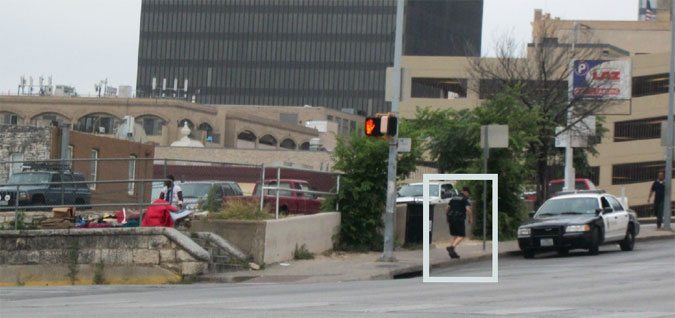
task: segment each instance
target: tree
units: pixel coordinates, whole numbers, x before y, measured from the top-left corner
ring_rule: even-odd
[[[555,146],[555,138],[558,134],[580,130],[584,119],[591,115],[599,113],[611,104],[606,100],[583,100],[577,97],[568,100],[567,80],[570,74],[569,63],[574,58],[599,59],[602,53],[595,44],[589,32],[582,31],[578,36],[563,33],[557,20],[544,19],[534,22],[533,45],[528,47],[527,58],[519,58],[516,42],[510,37],[506,36],[495,46],[496,57],[492,59],[480,58],[470,58],[468,71],[472,79],[480,82],[478,93],[482,99],[489,99],[508,88],[519,87],[518,100],[526,109],[537,113],[535,139],[531,140],[525,150],[534,161],[538,206],[548,196],[547,189],[549,178],[549,163],[562,153]],[[587,150],[592,151],[599,138],[590,140]],[[567,115],[568,111],[572,111],[573,119],[568,122]],[[556,126],[564,127],[562,131],[556,132]],[[602,128],[595,133],[603,133]]]
[[[488,172],[499,172],[499,234],[501,239],[514,238],[518,227],[526,217],[521,194],[525,183],[533,177],[534,172],[531,168],[532,160],[528,155],[526,149],[535,138],[539,113],[526,107],[519,101],[519,86],[499,94],[472,110],[455,111],[451,110],[431,110],[418,108],[414,127],[427,137],[426,148],[429,152],[430,159],[436,161],[441,173],[483,173],[482,151],[480,145],[480,126],[490,124],[504,124],[509,126],[509,147],[505,149],[492,149],[488,164]],[[482,182],[464,182],[471,188],[472,198],[480,202],[483,190]],[[474,224],[475,234],[482,235],[482,204],[473,207],[477,217]],[[491,234],[491,213],[488,213],[487,231]],[[488,207],[491,203],[491,194],[488,193]]]
[[[337,145],[332,154],[334,164],[333,169],[344,172],[340,180],[340,189],[337,197],[329,198],[324,202],[325,206],[335,206],[335,199],[339,203],[341,215],[340,244],[337,248],[355,250],[378,250],[382,249],[383,239],[381,230],[386,201],[388,146],[387,140],[363,136],[353,133],[348,139],[341,136],[337,136]],[[411,152],[399,154],[397,164],[397,177],[404,178],[416,169],[418,162],[422,155],[420,133],[412,129],[408,121],[402,119],[399,125],[399,136],[412,138]]]

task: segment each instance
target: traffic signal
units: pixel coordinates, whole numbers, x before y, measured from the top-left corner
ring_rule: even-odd
[[[365,123],[365,132],[366,136],[379,137],[383,135],[381,131],[380,123],[381,125],[380,117],[367,117]]]
[[[386,114],[377,114],[376,117],[367,117],[365,123],[365,132],[366,136],[377,137],[391,137],[396,136],[397,128],[397,117]]]

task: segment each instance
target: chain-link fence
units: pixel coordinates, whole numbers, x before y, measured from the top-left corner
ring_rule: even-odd
[[[183,191],[183,195],[186,199],[195,199],[194,197],[188,198],[186,194],[199,195],[192,191],[200,184],[221,184],[224,196],[227,196],[229,187],[238,187],[240,192],[234,189],[229,194],[234,195],[241,195],[258,201],[261,209],[266,205],[274,211],[277,218],[280,214],[309,214],[321,211],[323,197],[336,195],[339,190],[339,183],[340,173],[314,170],[296,166],[270,165],[272,166],[234,163],[167,159],[155,159],[153,178],[158,179],[173,176]],[[164,185],[158,184],[153,184],[153,198],[157,198]],[[264,179],[263,187],[259,186]]]
[[[219,185],[219,198],[230,196],[240,196],[260,203],[260,208],[267,204],[275,213],[275,217],[281,214],[307,214],[320,212],[324,196],[336,195],[339,190],[339,173],[318,171],[299,167],[273,166],[190,160],[139,158],[124,158],[56,159],[33,161],[0,161],[0,165],[8,167],[9,179],[0,180],[0,211],[37,210],[50,209],[60,207],[71,207],[101,211],[115,211],[124,208],[143,210],[160,196],[168,176],[173,176],[176,184],[183,188],[184,207],[206,197],[212,185]]]

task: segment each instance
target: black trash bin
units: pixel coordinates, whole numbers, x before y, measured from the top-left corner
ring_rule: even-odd
[[[408,203],[407,206],[406,223],[405,240],[406,244],[423,244],[423,203]],[[429,219],[430,223],[429,236],[429,242],[432,242],[432,236],[434,213],[434,205],[430,204],[429,207]]]

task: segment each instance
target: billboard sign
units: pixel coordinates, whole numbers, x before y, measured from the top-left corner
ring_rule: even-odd
[[[627,100],[631,98],[632,92],[631,60],[573,60],[570,62],[569,89],[568,94],[570,99],[595,100],[599,99],[608,100]]]

